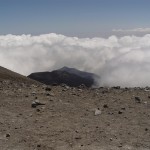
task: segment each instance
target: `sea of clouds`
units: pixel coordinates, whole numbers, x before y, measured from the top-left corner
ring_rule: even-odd
[[[92,38],[85,38],[69,37],[62,35],[51,33],[37,36],[25,35],[0,35],[0,66],[2,66],[24,75],[28,75],[33,72],[50,71],[54,69],[58,69],[64,66],[73,67],[81,70],[95,73],[101,77],[99,82],[101,86],[114,86],[119,85],[124,87],[127,86],[150,86],[150,34],[141,37],[131,36],[127,36],[121,37],[111,36],[108,38],[102,38],[98,37]]]

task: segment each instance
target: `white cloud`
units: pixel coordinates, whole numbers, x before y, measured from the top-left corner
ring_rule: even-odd
[[[140,33],[144,32],[145,33],[150,32],[150,28],[137,28],[133,29],[114,29],[111,31],[116,32],[140,32],[138,33],[142,32]]]
[[[83,70],[96,73],[101,76],[100,85],[102,86],[106,85],[111,86],[117,85],[126,86],[145,86],[150,85],[150,35],[146,35],[142,37],[131,36],[127,36],[121,37],[112,36],[107,39],[103,38],[91,38],[93,39],[86,38],[80,39],[76,37],[69,37],[52,33],[51,34],[39,35],[40,36],[23,35],[19,36],[15,35],[10,35],[0,36],[0,65],[22,74],[27,75],[33,72],[51,70],[60,68],[64,66],[73,67]]]

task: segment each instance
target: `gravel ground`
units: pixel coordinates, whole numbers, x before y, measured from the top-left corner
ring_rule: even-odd
[[[6,80],[2,79],[0,83],[0,150],[150,150],[150,88],[121,88],[117,87],[109,88],[88,89],[83,87],[77,88],[71,88],[67,86],[54,86],[36,85],[30,82],[26,83]]]

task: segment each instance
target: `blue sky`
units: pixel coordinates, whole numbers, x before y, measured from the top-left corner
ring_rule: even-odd
[[[63,34],[68,36],[89,37],[105,35],[110,34],[113,29],[123,29],[146,28],[150,28],[150,8],[149,10],[150,4],[150,0],[0,0],[0,34],[30,34],[35,35],[49,33],[56,33]]]

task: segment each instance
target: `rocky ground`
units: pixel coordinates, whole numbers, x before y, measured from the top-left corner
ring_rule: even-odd
[[[50,86],[40,85],[3,80],[0,83],[0,150],[150,150],[150,88],[118,88],[120,87],[108,88],[88,89],[83,87],[77,88],[71,88],[67,86]]]

